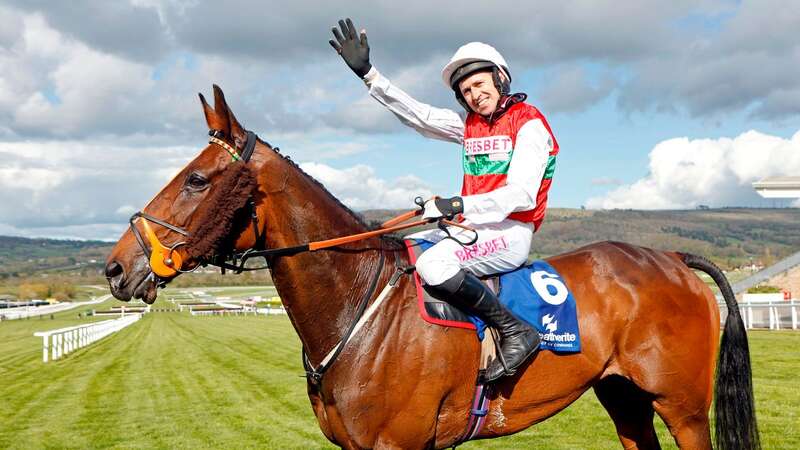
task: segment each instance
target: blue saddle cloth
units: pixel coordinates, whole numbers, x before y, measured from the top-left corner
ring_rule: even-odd
[[[580,344],[576,302],[572,294],[557,271],[545,260],[536,260],[531,264],[501,275],[499,300],[518,317],[529,323],[538,330],[542,341],[541,348],[560,352],[580,352]]]
[[[513,271],[499,275],[499,300],[517,317],[527,322],[538,330],[541,338],[541,349],[569,353],[580,352],[580,340],[575,299],[560,275],[550,264],[543,260],[536,260],[531,264],[523,266]],[[480,318],[465,314],[448,304],[429,297],[421,288],[418,274],[414,274],[420,301],[420,313],[426,321],[440,325],[476,329],[478,337],[482,341],[486,325]],[[420,253],[430,247],[431,243],[426,241],[408,240],[407,244],[413,263]]]

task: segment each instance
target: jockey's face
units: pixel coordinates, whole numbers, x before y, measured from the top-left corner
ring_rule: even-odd
[[[483,116],[489,116],[496,110],[500,97],[500,95],[495,85],[491,71],[484,71],[471,74],[459,82],[459,89],[465,101],[473,111]]]

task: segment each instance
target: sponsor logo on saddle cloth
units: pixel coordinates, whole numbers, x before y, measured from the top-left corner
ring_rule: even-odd
[[[470,161],[474,161],[477,156],[484,155],[491,161],[506,161],[510,159],[511,152],[513,151],[513,140],[508,136],[502,135],[500,136],[494,136],[475,138],[469,138],[464,141],[464,154]]]
[[[560,352],[580,352],[580,344],[576,303],[572,294],[557,271],[549,264],[541,259],[530,264],[500,276],[500,301],[518,317],[528,322],[538,330],[542,341],[540,348]]]

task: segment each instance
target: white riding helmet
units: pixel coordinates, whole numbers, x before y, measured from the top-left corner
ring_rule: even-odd
[[[442,69],[442,79],[446,86],[457,91],[456,86],[459,81],[468,75],[477,71],[497,67],[502,71],[510,84],[511,78],[508,65],[502,55],[493,47],[487,44],[480,42],[471,42],[460,47],[455,53],[448,64]]]

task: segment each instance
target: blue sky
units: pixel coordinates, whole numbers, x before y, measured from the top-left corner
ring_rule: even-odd
[[[693,208],[701,204],[716,206],[769,206],[753,193],[750,183],[765,176],[800,175],[800,40],[800,3],[786,0],[738,1],[607,1],[478,3],[407,1],[401,6],[386,2],[293,2],[137,0],[55,2],[11,0],[0,5],[0,227],[0,234],[31,236],[116,239],[128,218],[205,145],[205,126],[196,93],[210,95],[213,82],[221,86],[240,121],[283,150],[352,208],[408,208],[414,195],[457,194],[461,177],[458,145],[427,140],[404,126],[367,95],[367,90],[329,47],[330,28],[347,15],[369,34],[373,65],[417,99],[441,107],[460,108],[440,80],[439,71],[459,45],[476,39],[497,46],[512,67],[513,90],[526,92],[548,119],[561,147],[550,202],[552,207],[627,208]]]

